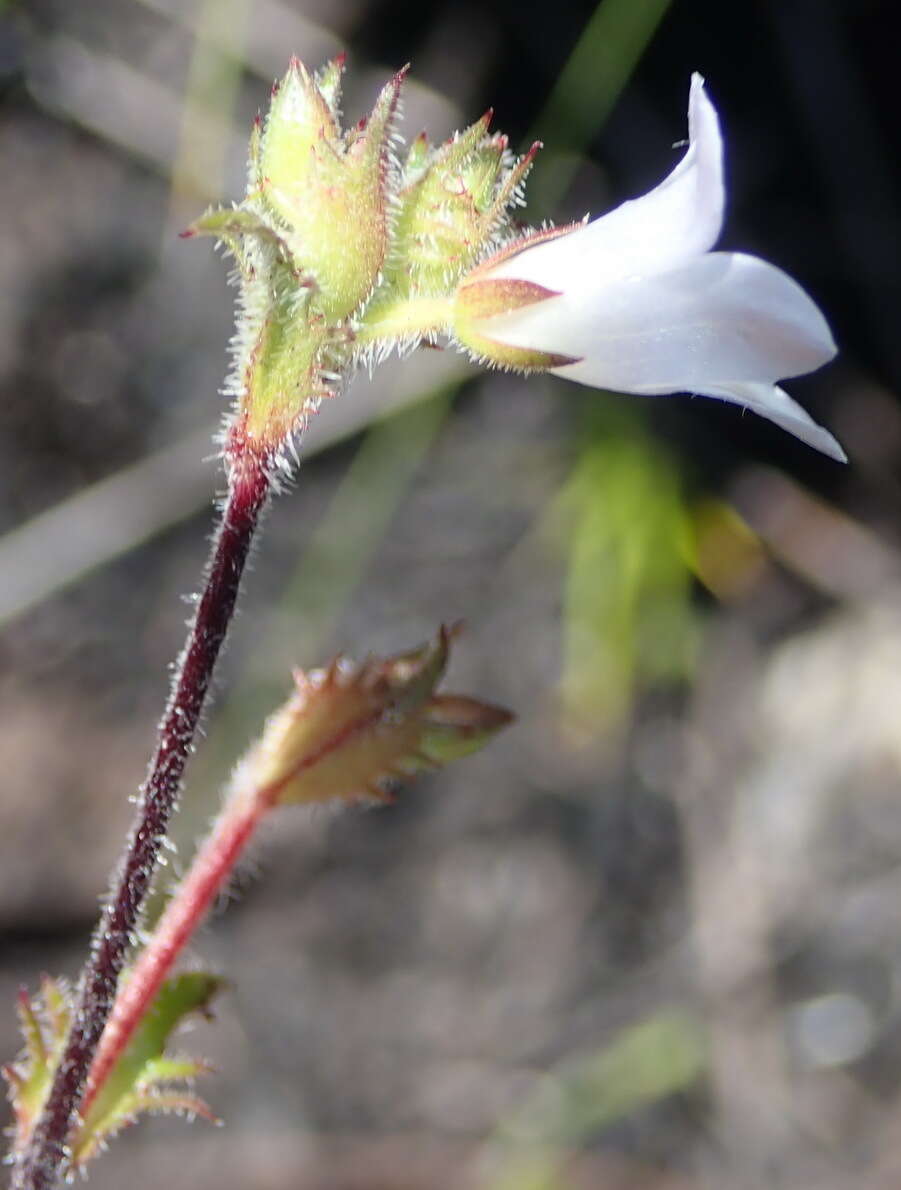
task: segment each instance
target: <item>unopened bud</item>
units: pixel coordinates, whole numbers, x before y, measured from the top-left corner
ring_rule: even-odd
[[[472,699],[434,693],[446,665],[451,632],[443,628],[435,640],[414,651],[383,660],[371,659],[357,666],[339,659],[327,669],[295,675],[296,690],[289,702],[270,719],[263,737],[236,774],[236,788],[269,805],[386,796],[385,783],[423,769],[436,768],[476,750],[512,718],[507,711]]]
[[[317,284],[321,311],[329,321],[347,319],[370,294],[385,260],[388,242],[388,176],[391,165],[391,139],[405,70],[398,72],[381,91],[370,116],[345,134],[340,132],[337,115],[343,60],[336,60],[315,78],[295,59],[274,97],[261,139],[259,158],[259,182],[261,198],[283,222],[285,239],[297,263]]]
[[[509,221],[511,209],[522,202],[523,184],[538,146],[517,161],[510,153],[506,136],[488,133],[491,112],[436,149],[431,149],[424,134],[413,141],[402,177],[394,247],[387,277],[395,287],[394,297],[445,295],[456,280],[485,253]]]

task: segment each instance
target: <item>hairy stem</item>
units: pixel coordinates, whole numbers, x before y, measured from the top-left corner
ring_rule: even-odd
[[[322,761],[362,731],[372,728],[382,715],[381,709],[367,712],[318,743],[273,781],[244,788],[236,787],[197,852],[187,873],[175,890],[149,941],[143,948],[125,985],[120,989],[90,1069],[81,1113],[85,1116],[149,1008],[178,957],[205,916],[214,899],[234,871],[242,853],[261,820],[275,806],[284,787],[301,772]]]
[[[114,879],[114,887],[98,927],[90,955],[81,978],[73,1022],[49,1095],[27,1146],[13,1174],[10,1190],[53,1190],[67,1160],[67,1140],[78,1112],[90,1067],[114,1002],[119,975],[126,961],[157,860],[179,792],[182,776],[219,652],[227,632],[252,539],[270,492],[270,482],[262,462],[244,453],[232,466],[227,497],[215,539],[203,591],[174,675],[170,697],[159,728],[157,745],[142,791],[135,821]]]
[[[291,764],[261,784],[247,777],[253,773],[252,763],[241,765],[224,807],[199,848],[187,872],[175,890],[167,906],[118,995],[90,1069],[82,1110],[85,1117],[151,1006],[169,972],[216,897],[231,876],[249,840],[265,815],[277,805],[286,787],[300,775],[342,749],[362,734],[376,730],[386,712],[388,704],[363,707],[359,717],[339,724],[333,731],[323,728],[323,738],[309,740],[307,749],[293,759]],[[338,679],[337,663],[328,669],[321,691],[331,691]],[[341,796],[331,790],[318,798],[311,792],[309,802],[324,801]],[[384,792],[374,787],[368,791],[375,797],[385,798]],[[447,643],[442,629],[442,644]],[[398,705],[391,703],[396,715]]]
[[[120,990],[91,1067],[81,1113],[86,1116],[90,1107],[153,1001],[177,958],[204,917],[217,894],[230,877],[246,845],[270,805],[254,796],[230,802],[215,823],[169,903],[124,985]]]

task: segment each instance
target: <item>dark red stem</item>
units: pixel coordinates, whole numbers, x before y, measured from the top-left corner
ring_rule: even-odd
[[[119,976],[129,954],[144,901],[180,790],[182,776],[219,653],[229,626],[252,539],[270,492],[270,481],[261,462],[245,456],[232,467],[229,488],[206,577],[206,583],[178,663],[169,700],[159,730],[157,747],[142,790],[137,816],[114,880],[115,886],[97,930],[91,953],[82,976],[73,1022],[48,1098],[27,1146],[14,1171],[10,1190],[53,1190],[66,1164],[68,1138],[83,1096],[87,1075],[114,1001]]]

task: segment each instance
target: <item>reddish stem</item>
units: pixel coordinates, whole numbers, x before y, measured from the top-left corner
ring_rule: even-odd
[[[144,901],[179,793],[185,763],[189,755],[216,661],[228,629],[252,539],[271,489],[263,462],[245,453],[232,467],[228,493],[207,572],[205,586],[176,669],[169,701],[159,728],[157,747],[149,768],[132,830],[114,880],[115,886],[97,930],[91,954],[83,972],[73,1022],[50,1092],[11,1182],[11,1190],[53,1190],[68,1158],[66,1143],[82,1099],[87,1076],[114,1001],[119,975],[127,959]]]
[[[356,734],[371,728],[381,718],[385,708],[379,707],[340,727],[335,733],[313,747],[270,783],[245,789],[237,787],[192,861],[190,868],[174,892],[149,941],[142,950],[124,987],[119,992],[90,1069],[81,1115],[85,1117],[157,995],[164,980],[213,901],[234,870],[242,852],[262,818],[277,804],[282,791],[295,777],[341,747]],[[336,670],[333,665],[326,680],[330,684],[335,681]],[[386,797],[381,791],[373,789],[374,796]]]
[[[196,855],[187,874],[178,887],[117,998],[92,1065],[82,1107],[82,1116],[86,1117],[91,1105],[151,1004],[179,954],[204,917],[217,894],[233,871],[246,844],[269,807],[268,801],[258,797],[238,799],[227,806]]]

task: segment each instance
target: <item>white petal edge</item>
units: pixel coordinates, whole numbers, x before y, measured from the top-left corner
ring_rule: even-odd
[[[694,390],[728,381],[769,382],[810,372],[832,359],[837,350],[828,326],[817,305],[794,280],[778,268],[758,258],[736,253],[709,253],[671,271],[654,276],[631,278],[589,290],[584,285],[511,313],[480,321],[479,332],[508,345],[576,357],[579,361],[560,370],[563,375],[586,385],[644,394]]]
[[[689,101],[689,149],[667,178],[643,197],[625,202],[607,214],[562,237],[528,248],[498,265],[485,277],[515,277],[561,291],[584,278],[587,270],[596,285],[637,274],[663,271],[708,251],[719,237],[724,214],[723,147],[717,113],[705,90],[703,77],[696,73],[692,77]]]
[[[695,395],[712,397],[737,404],[774,423],[808,445],[835,460],[844,463],[848,461],[846,453],[832,434],[813,420],[805,410],[778,386],[761,383],[735,384],[713,386]]]

